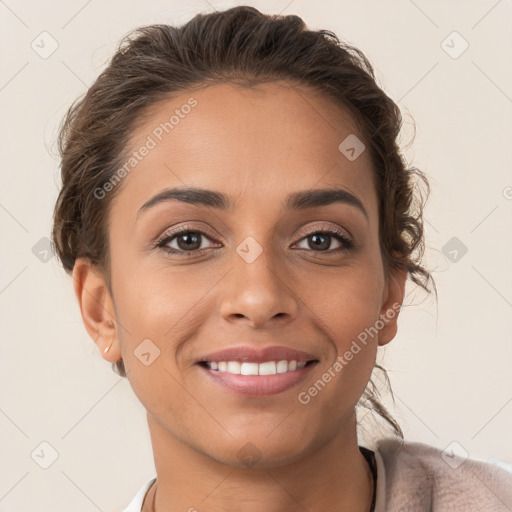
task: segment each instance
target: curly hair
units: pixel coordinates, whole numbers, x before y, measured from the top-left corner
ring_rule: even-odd
[[[124,160],[131,134],[155,103],[184,91],[192,91],[213,83],[229,82],[247,85],[283,80],[292,85],[313,88],[348,110],[356,121],[370,155],[379,203],[379,241],[386,277],[393,270],[406,269],[411,280],[430,294],[429,283],[435,285],[431,273],[421,264],[424,248],[423,209],[426,198],[416,194],[415,186],[418,178],[426,187],[428,197],[430,189],[426,175],[414,167],[409,167],[399,147],[398,138],[402,123],[400,109],[377,84],[373,67],[363,53],[327,30],[308,30],[303,20],[295,15],[267,15],[250,6],[239,6],[224,11],[197,15],[181,27],[159,24],[139,27],[123,38],[108,65],[85,94],[71,105],[60,127],[58,145],[61,161],[62,186],[55,207],[51,243],[66,271],[71,274],[77,258],[84,257],[103,272],[108,287],[111,292],[108,228],[107,221],[110,203],[115,195],[115,191],[98,200],[94,191],[108,183]],[[403,437],[400,427],[378,400],[378,392],[371,380],[360,402],[384,418],[398,436]],[[121,359],[113,364],[113,370],[121,376],[127,376]]]

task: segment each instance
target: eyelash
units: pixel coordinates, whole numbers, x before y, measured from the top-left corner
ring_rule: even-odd
[[[154,244],[154,248],[163,248],[167,254],[172,254],[181,257],[189,257],[194,256],[198,253],[213,248],[203,249],[197,249],[190,251],[171,249],[165,249],[165,246],[180,235],[192,233],[203,236],[210,239],[213,238],[207,233],[189,226],[183,226],[174,231],[164,234],[162,238]],[[334,250],[320,251],[315,251],[312,249],[307,249],[305,250],[327,254],[338,254],[348,252],[356,248],[354,242],[350,239],[340,230],[336,228],[329,227],[327,228],[318,228],[312,229],[303,237],[299,240],[299,242],[315,234],[326,234],[334,236],[339,241],[343,243],[345,247],[342,247]]]

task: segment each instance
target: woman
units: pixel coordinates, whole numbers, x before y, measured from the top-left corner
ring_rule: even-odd
[[[115,371],[127,378],[146,411],[157,474],[141,488],[125,511],[264,511],[507,510],[511,507],[512,475],[488,463],[451,456],[425,444],[404,442],[400,427],[379,402],[371,378],[378,348],[394,339],[407,277],[430,293],[431,275],[421,264],[423,245],[422,203],[414,195],[414,178],[429,182],[421,172],[407,167],[396,142],[402,121],[398,107],[376,84],[371,65],[359,50],[343,43],[328,31],[309,31],[298,16],[266,16],[250,6],[195,17],[180,29],[163,24],[141,28],[125,39],[109,65],[81,100],[70,109],[60,132],[63,186],[55,209],[53,244],[65,268],[72,276],[85,327]],[[358,445],[356,405],[371,407],[393,427],[394,435],[376,441],[375,450]]]

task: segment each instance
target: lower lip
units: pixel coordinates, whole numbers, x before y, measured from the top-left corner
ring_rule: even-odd
[[[259,376],[253,375],[238,375],[209,369],[201,365],[197,365],[204,372],[215,382],[233,391],[238,394],[250,396],[264,396],[271,395],[283,392],[302,382],[310,371],[316,366],[317,362],[313,362],[302,368],[290,372]]]

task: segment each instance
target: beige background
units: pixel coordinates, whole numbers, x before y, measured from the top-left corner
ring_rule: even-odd
[[[512,4],[511,0],[451,1],[283,1],[250,3],[264,12],[299,14],[312,29],[328,28],[365,51],[377,70],[380,83],[405,112],[404,143],[411,141],[413,116],[417,126],[416,140],[407,151],[408,160],[428,173],[433,191],[426,210],[427,262],[434,269],[439,291],[439,304],[411,287],[400,321],[399,334],[382,355],[392,381],[397,406],[391,410],[404,429],[407,440],[425,442],[443,449],[455,441],[455,451],[466,451],[471,456],[512,461],[511,315],[512,311],[512,186],[510,141],[512,120]],[[0,384],[0,511],[62,511],[85,512],[121,510],[154,471],[145,413],[126,380],[118,378],[102,358],[82,325],[71,282],[54,258],[43,259],[59,182],[54,144],[58,125],[69,104],[88,87],[103,68],[120,38],[137,25],[156,23],[183,23],[198,11],[218,10],[243,2],[197,1],[55,1],[1,0],[0,7],[2,57],[0,61],[1,153],[0,223],[3,252],[0,279],[1,335]],[[59,44],[57,50],[45,60],[30,47],[44,30]],[[468,248],[467,254],[452,262],[446,245],[454,236]],[[442,48],[442,42],[455,30],[470,46],[457,59],[452,56],[462,48],[463,40],[452,34]],[[40,443],[49,443],[59,456],[47,470],[39,466],[50,460],[52,448]]]

